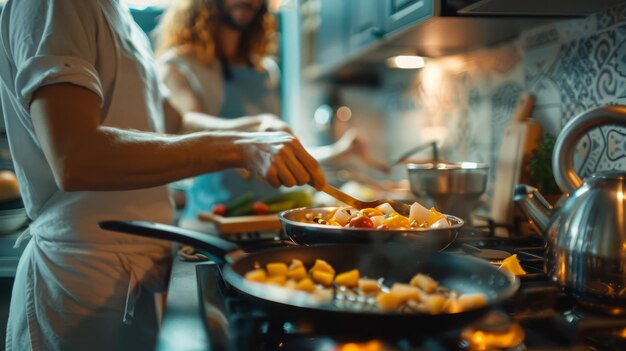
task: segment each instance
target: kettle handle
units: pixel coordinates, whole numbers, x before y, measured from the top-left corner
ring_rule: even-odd
[[[555,179],[559,187],[564,193],[568,193],[572,192],[581,186],[583,182],[574,169],[573,163],[576,144],[589,130],[602,125],[617,125],[626,126],[626,106],[622,105],[611,105],[598,108],[584,112],[573,118],[566,124],[556,140],[552,161],[552,165]]]

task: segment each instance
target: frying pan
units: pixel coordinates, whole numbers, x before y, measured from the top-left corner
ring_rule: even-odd
[[[519,280],[512,275],[501,271],[484,261],[472,257],[417,249],[405,243],[401,245],[392,244],[380,245],[344,244],[272,248],[252,253],[244,253],[234,243],[203,233],[163,224],[138,221],[107,221],[98,223],[102,229],[180,242],[191,245],[220,263],[225,283],[244,298],[254,302],[271,313],[277,313],[288,318],[348,328],[353,327],[360,331],[370,328],[377,330],[383,324],[387,330],[406,331],[417,334],[442,328],[447,329],[463,325],[480,317],[492,307],[501,303],[512,296],[519,287]],[[419,272],[429,274],[442,285],[455,290],[462,294],[482,292],[487,296],[487,305],[478,308],[452,314],[410,314],[395,312],[366,311],[357,309],[341,309],[330,303],[321,303],[315,295],[271,285],[247,281],[243,277],[248,271],[271,262],[290,262],[293,258],[302,260],[307,267],[311,267],[316,259],[322,259],[334,266],[337,272],[358,268],[363,276],[374,278],[384,277],[384,285],[390,286],[394,282],[408,282],[413,275]]]
[[[451,226],[447,228],[421,228],[405,230],[401,229],[375,229],[338,227],[311,223],[313,217],[318,217],[328,221],[336,211],[337,207],[322,207],[320,208],[299,208],[281,212],[278,216],[283,229],[287,236],[297,244],[304,245],[347,243],[386,243],[394,241],[410,241],[412,245],[418,246],[425,249],[431,249],[442,250],[449,246],[456,238],[460,229],[465,224],[463,220],[454,216],[446,215]]]

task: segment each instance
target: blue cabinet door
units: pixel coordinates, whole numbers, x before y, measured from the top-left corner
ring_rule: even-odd
[[[322,66],[332,65],[344,59],[348,52],[347,37],[348,28],[347,25],[347,8],[350,2],[346,0],[320,0],[320,6],[319,11],[320,23],[316,33],[314,52],[315,61],[317,65]]]
[[[381,39],[384,35],[384,23],[385,17],[383,12],[384,8],[384,1],[378,0],[350,0],[349,23],[349,48],[351,52],[362,48]]]
[[[407,27],[433,15],[434,7],[434,0],[383,0],[386,6],[385,13],[385,18],[384,29],[386,33],[392,33]]]

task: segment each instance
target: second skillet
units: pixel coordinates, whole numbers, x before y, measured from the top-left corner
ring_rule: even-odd
[[[409,245],[370,245],[348,244],[308,246],[295,246],[269,249],[247,254],[242,252],[234,243],[203,233],[157,223],[137,221],[106,221],[98,223],[102,229],[149,237],[181,242],[193,246],[220,263],[225,283],[245,298],[254,302],[269,311],[293,318],[336,325],[361,326],[365,329],[382,325],[389,329],[408,330],[418,334],[443,328],[447,329],[465,324],[481,316],[491,308],[512,296],[519,286],[519,281],[513,276],[499,270],[488,263],[472,257],[417,250]],[[325,259],[339,272],[358,268],[363,276],[374,278],[385,277],[385,285],[390,285],[394,282],[408,282],[415,273],[424,273],[430,275],[442,285],[462,293],[484,293],[487,298],[487,306],[452,314],[429,314],[369,311],[341,309],[331,304],[321,304],[307,293],[244,280],[244,275],[258,265],[262,266],[271,262],[290,262],[293,258],[300,259],[309,268],[316,259]]]
[[[304,245],[351,243],[381,244],[400,241],[425,249],[442,251],[450,245],[456,238],[460,229],[464,224],[463,220],[455,216],[447,215],[450,226],[445,228],[390,229],[346,228],[312,223],[313,216],[327,221],[331,218],[338,207],[321,207],[319,208],[300,208],[284,211],[278,214],[279,219],[283,230],[288,237],[297,244]]]

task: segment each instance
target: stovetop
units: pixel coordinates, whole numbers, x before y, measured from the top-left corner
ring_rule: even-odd
[[[214,264],[197,265],[198,281],[206,324],[210,337],[212,350],[235,350],[239,351],[266,350],[330,351],[377,350],[608,350],[626,350],[626,317],[607,316],[588,311],[576,305],[575,301],[565,294],[543,273],[545,242],[536,235],[516,236],[501,238],[484,231],[470,228],[462,231],[452,247],[448,248],[446,252],[484,256],[495,264],[507,255],[516,254],[522,266],[529,274],[520,277],[521,285],[520,290],[509,302],[488,314],[482,319],[460,329],[445,330],[427,335],[419,334],[420,325],[415,325],[416,332],[400,335],[387,333],[385,326],[379,326],[378,332],[360,333],[346,330],[340,325],[313,325],[305,322],[288,320],[262,310],[227,287],[221,277],[219,267]],[[239,242],[245,251],[253,251],[268,247],[284,245],[284,241],[248,238]]]

